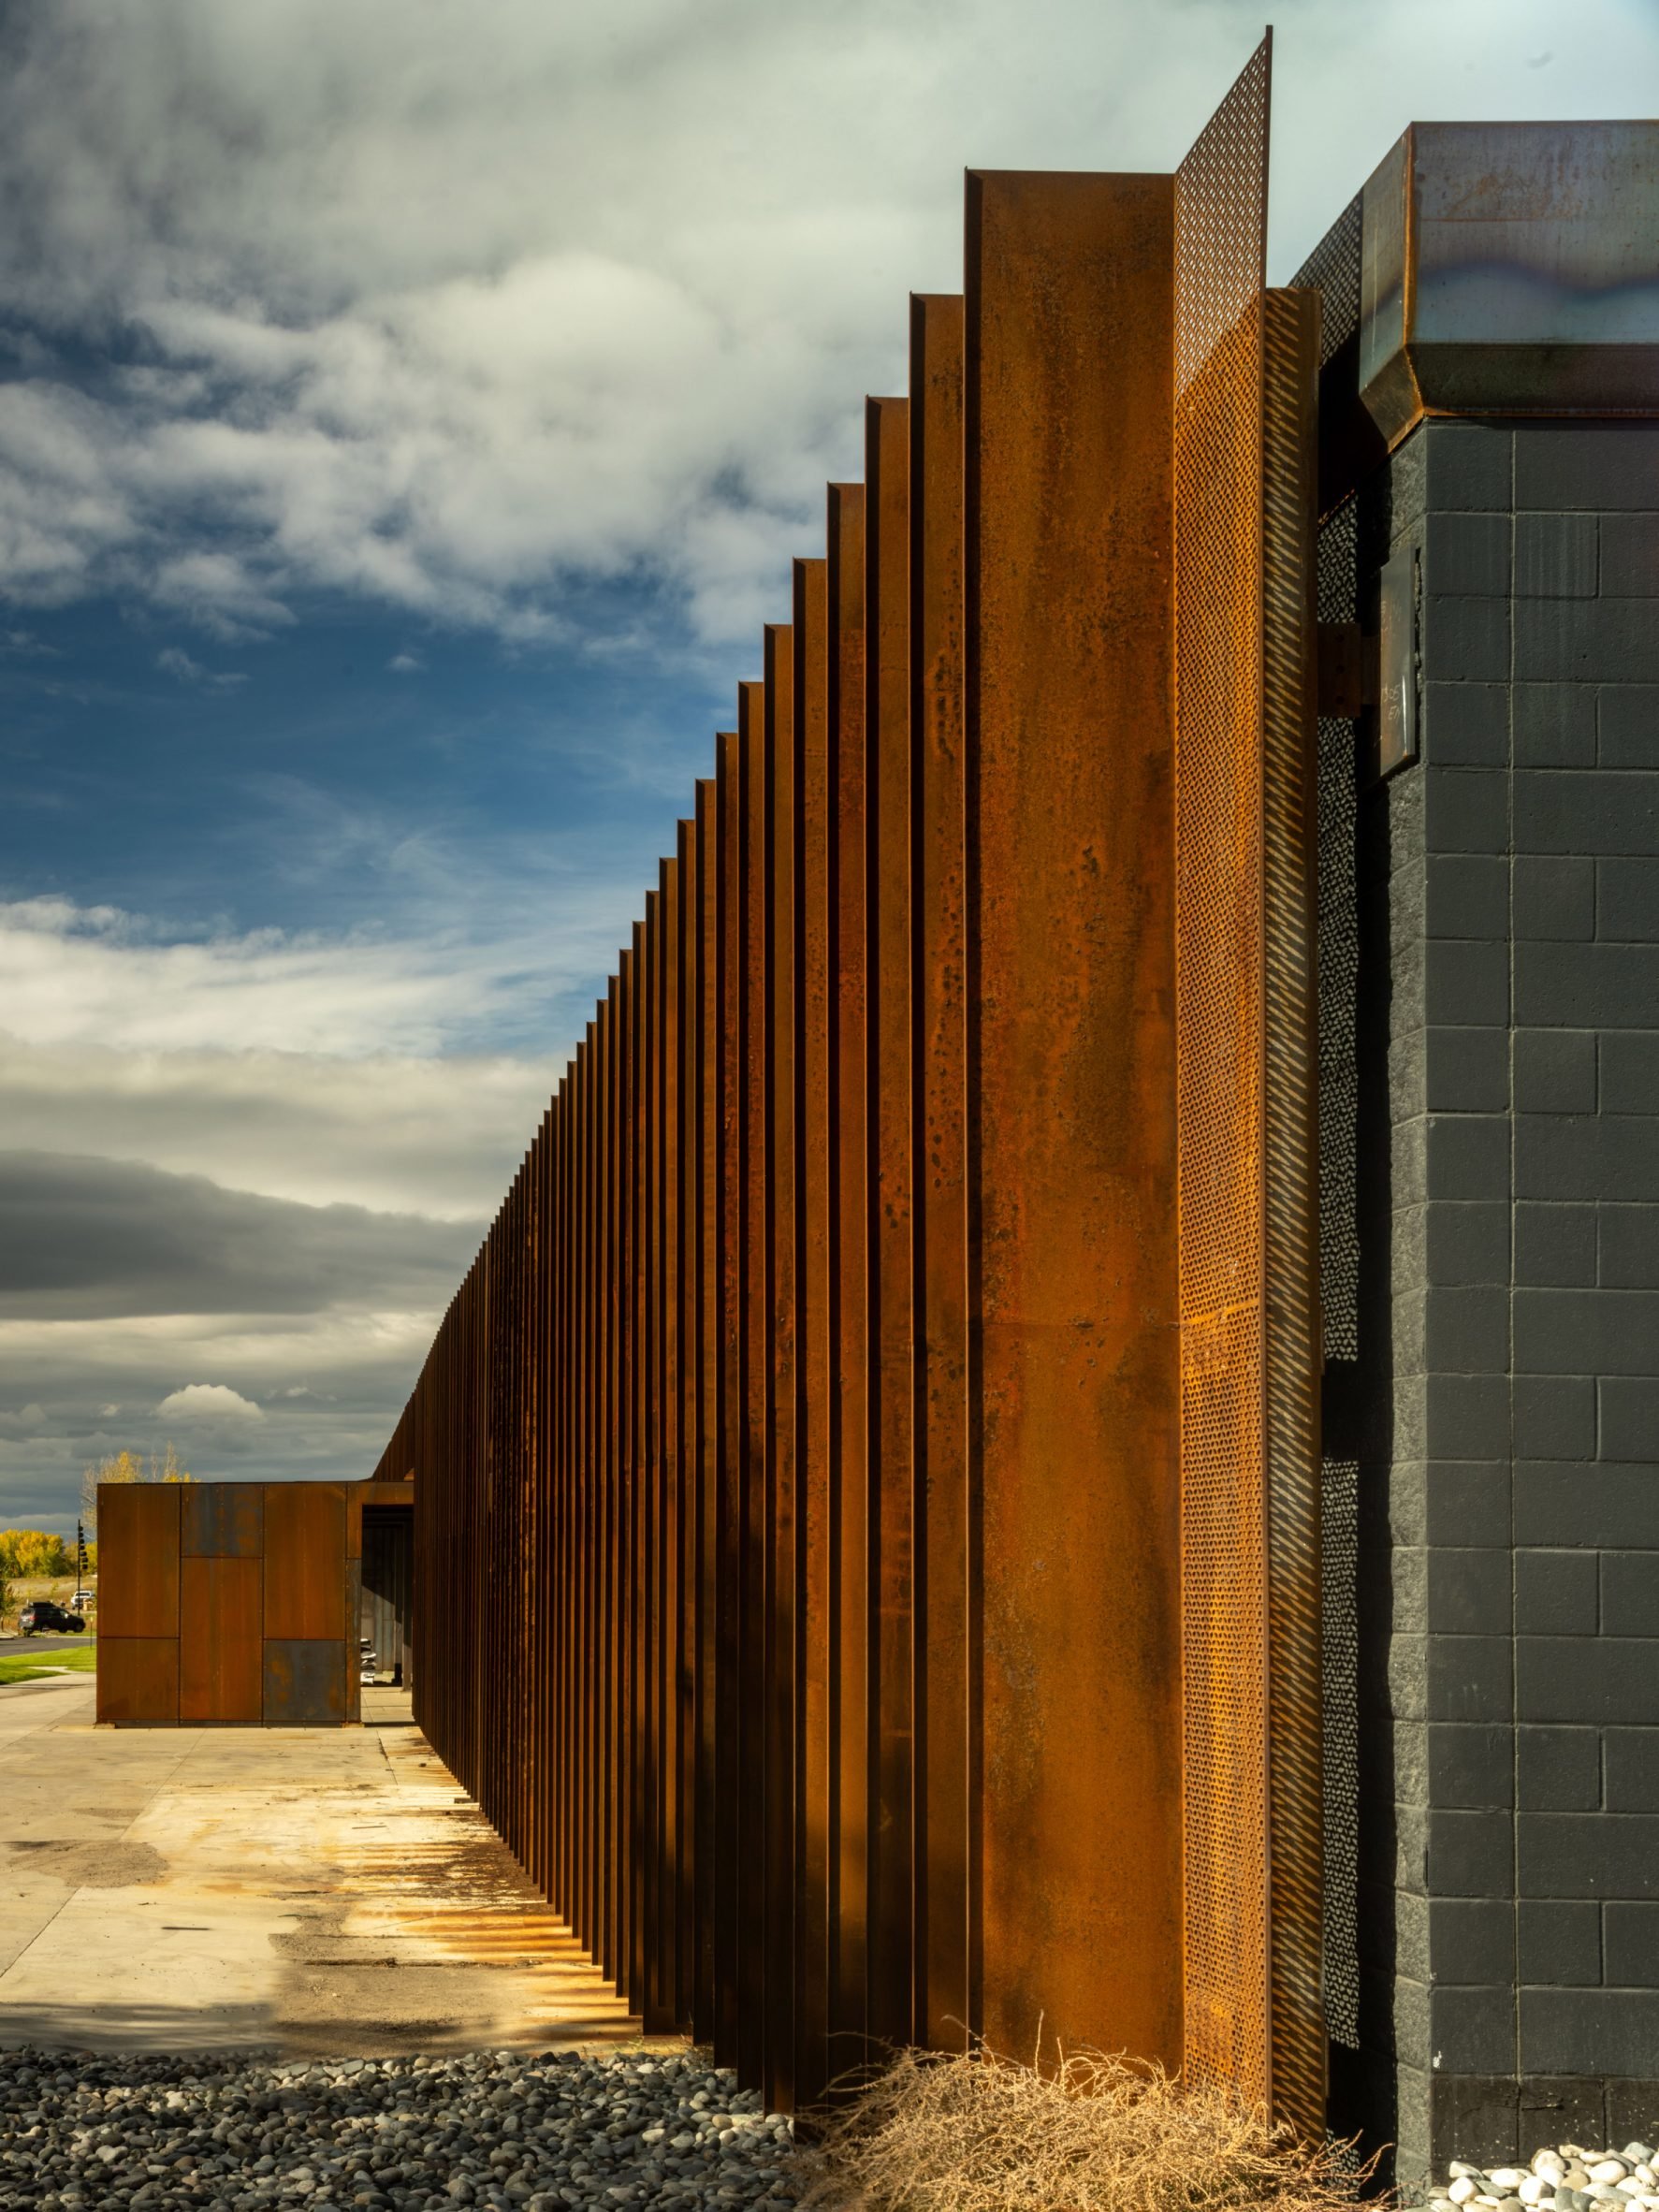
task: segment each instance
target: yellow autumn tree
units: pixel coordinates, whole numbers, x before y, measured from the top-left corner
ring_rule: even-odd
[[[0,1529],[0,1580],[51,1578],[74,1573],[74,1562],[62,1535],[38,1530]]]
[[[195,1477],[182,1466],[175,1446],[169,1439],[162,1452],[145,1455],[125,1449],[87,1465],[82,1472],[80,1490],[80,1519],[90,1537],[96,1529],[97,1491],[100,1484],[155,1483],[191,1483]]]

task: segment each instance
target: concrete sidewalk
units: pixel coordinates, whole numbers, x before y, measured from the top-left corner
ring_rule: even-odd
[[[0,1688],[0,2042],[169,2050],[274,2045],[292,2057],[635,2042],[639,2028],[415,1729],[398,1693],[366,1694],[369,1723],[348,1730],[95,1729],[93,1686],[80,1678]]]

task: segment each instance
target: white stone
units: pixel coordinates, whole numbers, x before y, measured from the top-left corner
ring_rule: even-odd
[[[1605,2157],[1590,2165],[1590,2176],[1593,2182],[1610,2184],[1626,2179],[1630,2169],[1623,2160],[1616,2157]]]
[[[1465,2168],[1458,2172],[1450,2183],[1447,2193],[1453,2205],[1462,2205],[1474,2198],[1477,2192],[1477,2184]]]
[[[1526,2176],[1518,2186],[1518,2194],[1521,2202],[1529,2205],[1538,2205],[1553,2194],[1553,2179],[1535,2172]]]
[[[1506,2192],[1516,2190],[1526,2176],[1524,2169],[1505,2166],[1492,2169],[1489,2177],[1495,2187]]]

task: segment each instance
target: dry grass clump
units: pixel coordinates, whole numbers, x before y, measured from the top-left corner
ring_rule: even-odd
[[[980,2049],[953,2058],[906,2051],[838,2112],[819,2144],[802,2153],[803,2212],[1325,2212],[1352,2204],[1360,2182],[1348,2146],[1306,2146],[1226,2093],[1188,2087],[1160,2072],[1093,2051],[1070,2056],[1042,2072]]]

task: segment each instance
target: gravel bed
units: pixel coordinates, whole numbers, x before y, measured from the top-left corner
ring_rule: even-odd
[[[1659,2212],[1659,2166],[1653,2146],[1633,2141],[1619,2151],[1593,2149],[1571,2144],[1538,2150],[1528,2165],[1497,2165],[1489,2172],[1465,2162],[1452,2161],[1447,2183],[1433,2187],[1428,2200],[1434,2212],[1457,2212],[1457,2208],[1472,2207],[1477,2212],[1535,2212],[1535,2207],[1556,2212],[1632,2212],[1633,2206]]]
[[[488,2052],[459,2057],[274,2063],[270,2058],[102,2055],[26,2049],[0,2053],[0,2205],[49,2212],[102,2212],[102,2208],[305,2206],[307,2212],[366,2206],[403,2212],[476,2205],[560,2212],[566,2206],[742,2206],[779,2212],[793,2205],[792,2122],[763,2112],[760,2099],[695,2055],[590,2057],[566,2053]]]

